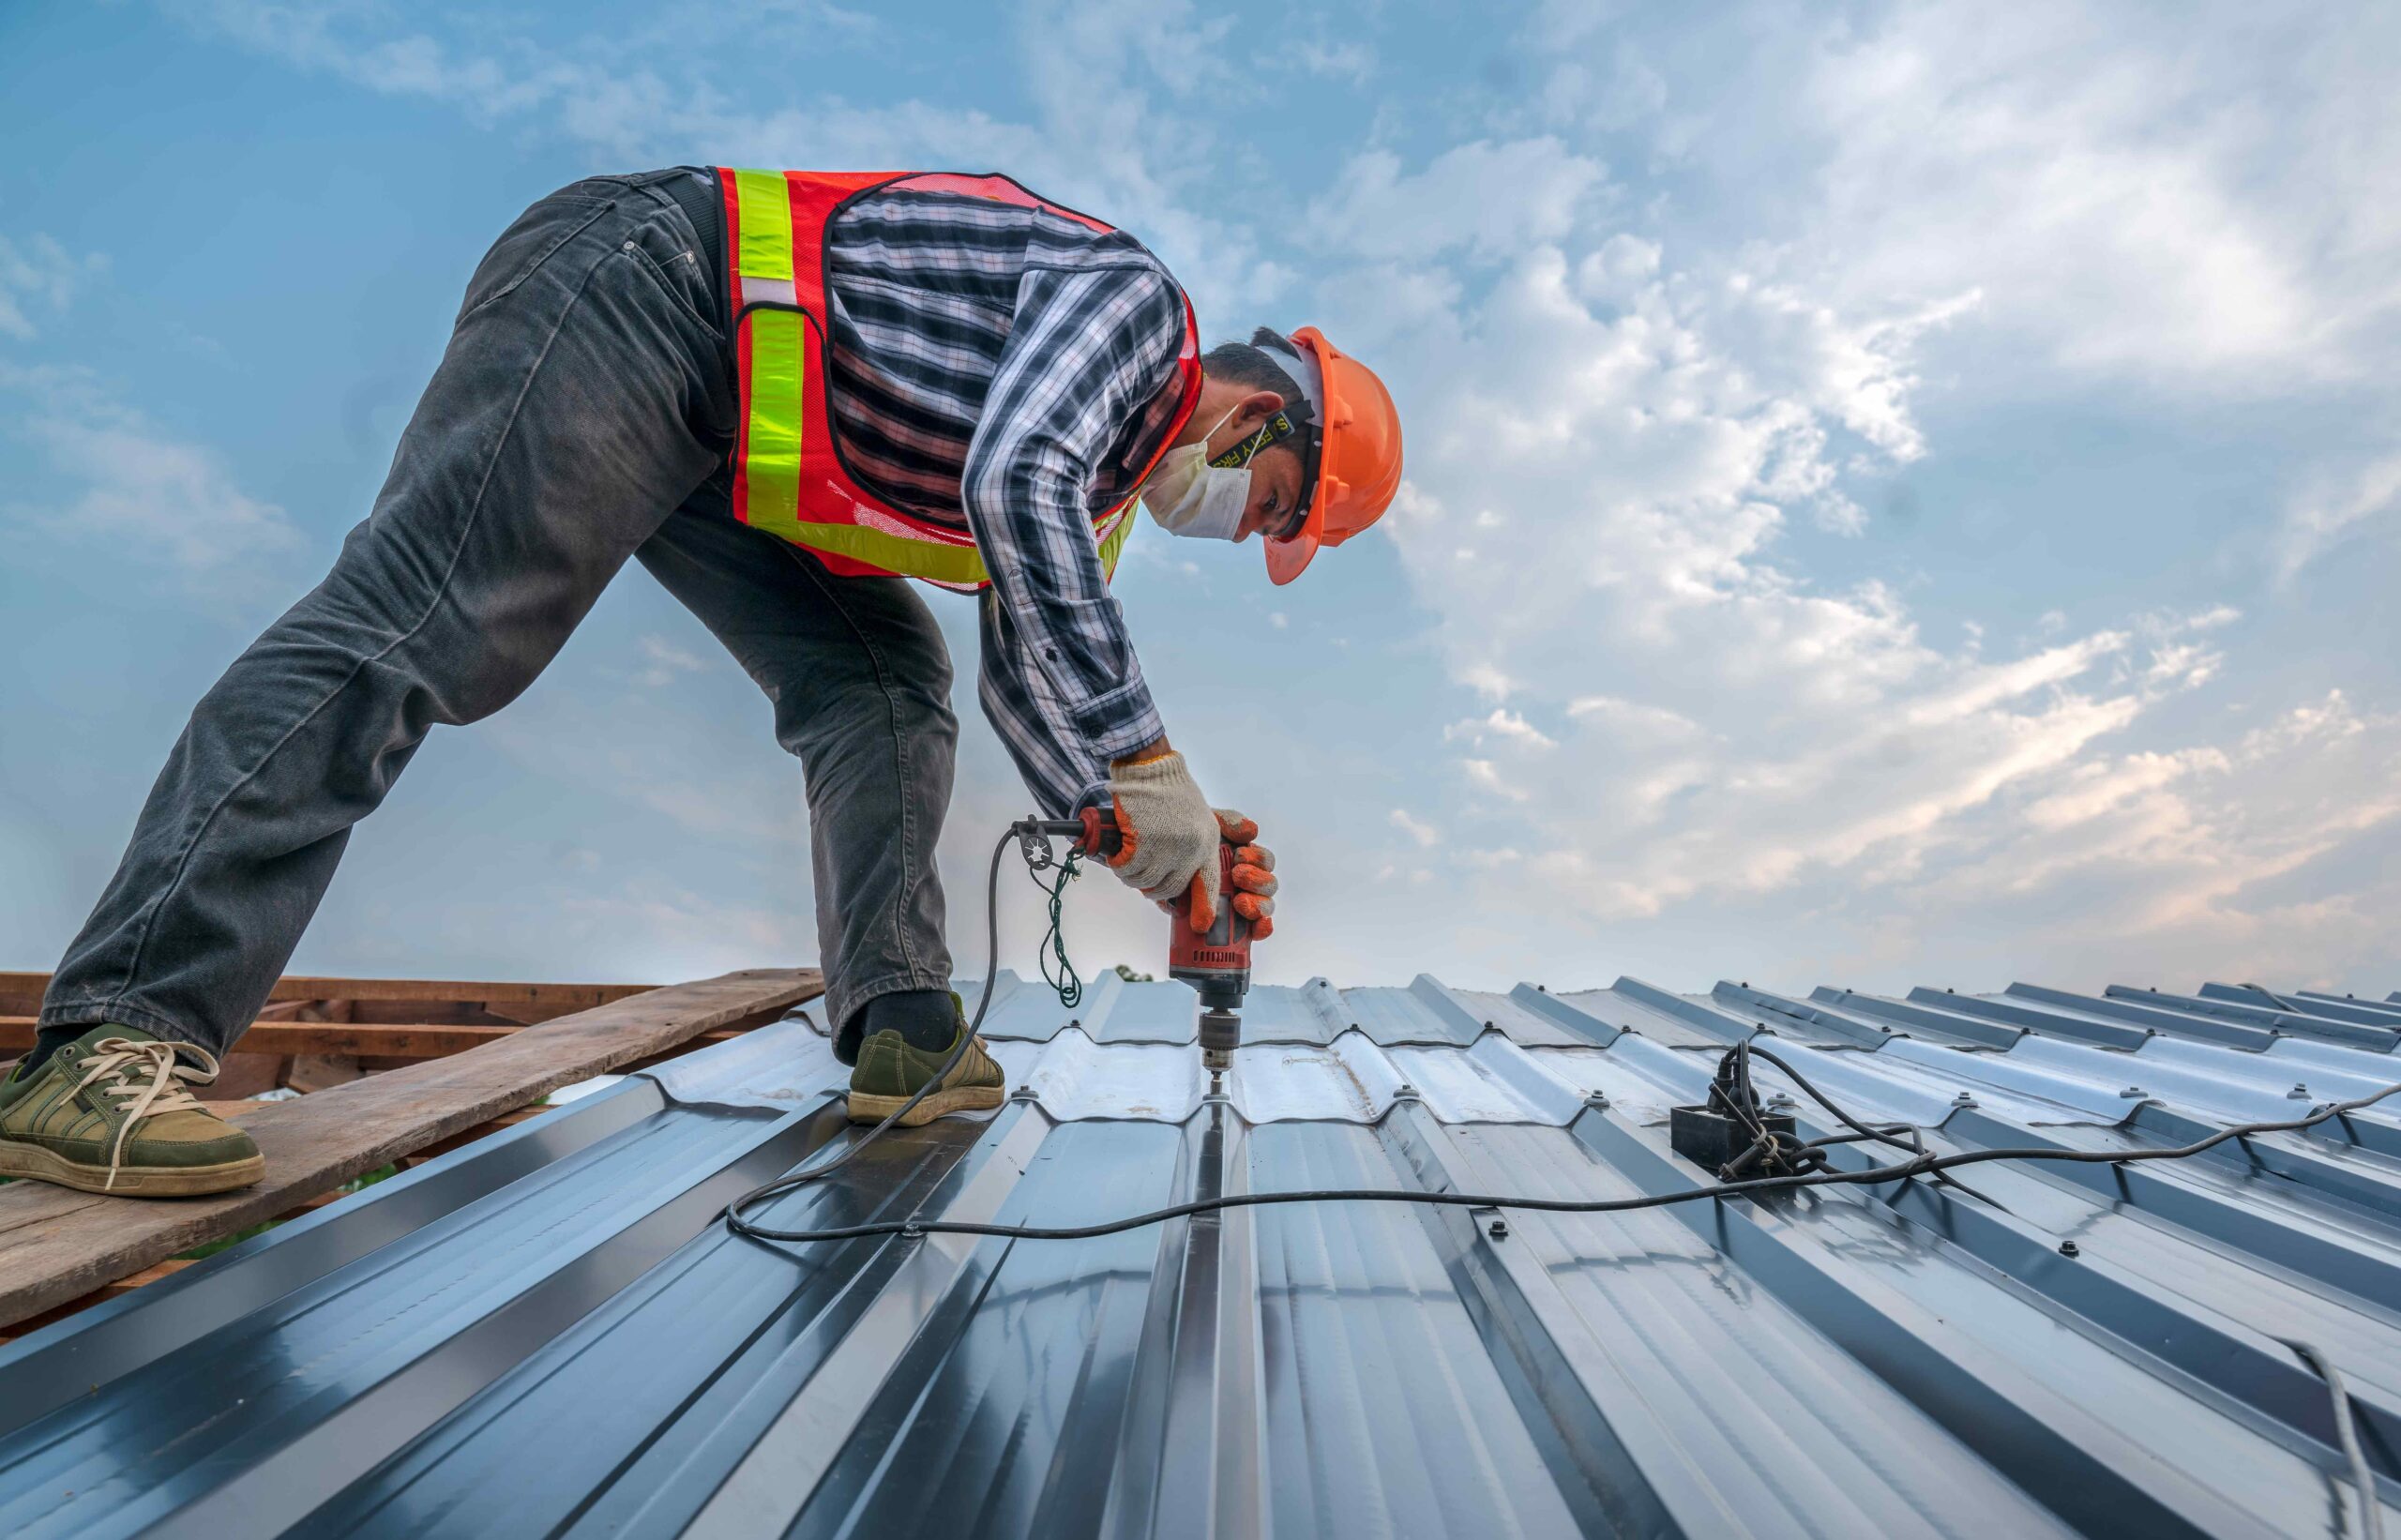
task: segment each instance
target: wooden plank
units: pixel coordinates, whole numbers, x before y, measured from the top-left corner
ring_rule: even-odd
[[[816,970],[747,970],[635,995],[522,1030],[462,1053],[415,1064],[262,1108],[241,1119],[266,1155],[267,1177],[249,1189],[214,1198],[177,1200],[107,1199],[26,1180],[0,1188],[0,1322],[19,1321],[196,1246],[291,1210],[299,1202],[430,1144],[534,1102],[552,1090],[657,1054],[708,1032],[769,1018],[823,991]]]
[[[289,975],[279,980],[270,994],[270,1000],[315,999],[459,1001],[557,1007],[576,1012],[612,1003],[657,987],[643,984],[568,984],[490,981],[470,982],[415,979],[361,979]]]
[[[82,1309],[118,1297],[127,1292],[173,1275],[191,1265],[192,1261],[181,1259],[172,1259],[152,1265],[77,1298],[8,1326],[0,1328],[0,1342],[39,1328]]]
[[[462,1026],[416,1024],[377,1025],[281,1021],[263,1021],[247,1030],[234,1044],[233,1055],[373,1054],[403,1058],[429,1058],[459,1053],[528,1030],[515,1025]],[[33,1018],[0,1017],[0,1053],[16,1054],[30,1049],[36,1037]]]
[[[169,1276],[193,1264],[189,1260],[170,1259],[142,1269],[103,1288],[98,1291],[101,1298],[112,1298]]]
[[[364,1072],[356,1056],[344,1054],[296,1055],[290,1061],[283,1077],[283,1086],[303,1094],[321,1091],[359,1078]]]
[[[236,1052],[222,1059],[218,1080],[195,1092],[203,1100],[233,1102],[255,1098],[282,1083],[288,1061],[279,1054]]]
[[[566,984],[531,982],[406,979],[358,979],[289,974],[279,981],[268,997],[271,1002],[353,1000],[465,1002],[572,1011],[588,1009],[636,994],[657,986],[639,984]],[[39,972],[0,971],[0,1002],[28,997],[37,1003],[47,987],[51,974]]]

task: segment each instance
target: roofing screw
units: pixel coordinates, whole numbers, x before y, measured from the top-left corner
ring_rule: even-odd
[[[2120,1094],[2121,1097],[2129,1099],[2145,1097],[2147,1094],[2144,1089],[2137,1085],[2130,1085],[2122,1090]]]
[[[1011,1095],[1010,1099],[1014,1101],[1026,1102],[1033,1102],[1038,1099],[1035,1092],[1030,1084],[1020,1084]]]
[[[1954,1108],[1973,1109],[1978,1105],[1972,1095],[1964,1090],[1956,1095],[1952,1101]]]
[[[1795,1098],[1788,1092],[1776,1091],[1768,1098],[1768,1104],[1772,1109],[1784,1110],[1798,1106]]]
[[[1610,1105],[1610,1099],[1603,1089],[1595,1088],[1587,1093],[1585,1099],[1586,1105],[1596,1110],[1607,1110]]]
[[[1396,1099],[1410,1098],[1415,1098],[1420,1095],[1412,1083],[1403,1082],[1397,1087],[1394,1094]]]
[[[2073,1259],[2080,1256],[2080,1251],[2076,1243],[2073,1241],[2063,1241],[2059,1247],[2059,1252],[2062,1257]]]
[[[2305,1083],[2296,1082],[2287,1095],[2286,1099],[2302,1100],[2307,1100],[2310,1095]]]
[[[1493,1240],[1502,1240],[1507,1238],[1509,1231],[1505,1219],[1496,1218],[1489,1223],[1487,1233]]]

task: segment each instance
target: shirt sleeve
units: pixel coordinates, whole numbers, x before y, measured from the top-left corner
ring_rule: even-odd
[[[1071,272],[1032,266],[1021,279],[1012,327],[989,390],[961,479],[961,501],[992,584],[983,606],[981,700],[1033,791],[1061,815],[1105,784],[1107,762],[1163,736],[1163,729],[1093,538],[1087,498],[1106,458],[1170,378],[1184,339],[1181,294],[1156,265],[1129,264]]]
[[[1095,757],[1053,694],[1045,672],[1022,656],[1022,642],[995,590],[985,592],[980,610],[981,657],[978,699],[1044,817],[1072,817],[1086,805],[1107,804],[1107,761]]]

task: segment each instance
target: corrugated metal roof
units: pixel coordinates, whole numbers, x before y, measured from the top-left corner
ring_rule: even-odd
[[[2341,1368],[2388,1506],[2401,1471],[2401,1103],[2168,1164],[1975,1167],[1976,1198],[1924,1181],[1593,1215],[1334,1203],[1240,1210],[1075,1244],[935,1235],[776,1248],[715,1224],[721,1204],[841,1136],[838,1065],[805,1017],[674,1063],[431,1164],[0,1351],[0,1530],[12,1534],[416,1534],[1464,1535],[1644,1532],[2353,1534],[2359,1518],[2325,1385],[2285,1344],[2305,1340]],[[763,1205],[761,1222],[790,1229],[910,1214],[1079,1224],[1223,1191],[1364,1185],[1593,1198],[1684,1190],[1710,1178],[1669,1149],[1667,1109],[1697,1100],[1725,1047],[1760,1033],[1859,1114],[1923,1124],[1939,1149],[2159,1147],[2233,1123],[2288,1118],[2401,1079],[2401,1004],[2211,983],[2195,991],[1779,994],[1735,982],[1686,996],[1624,978],[1608,989],[1258,989],[1225,1100],[1206,1100],[1188,990],[1107,978],[1072,1012],[1038,985],[1004,975],[985,1030],[1018,1093],[999,1113],[893,1132],[837,1178]]]

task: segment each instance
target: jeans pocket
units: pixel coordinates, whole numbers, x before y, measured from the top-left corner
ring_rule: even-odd
[[[458,319],[461,321],[511,293],[537,271],[558,250],[615,206],[614,202],[563,191],[542,199],[527,209],[500,237],[482,260],[469,283]]]
[[[697,248],[684,246],[655,220],[637,225],[627,235],[622,247],[673,302],[713,338],[723,340],[723,327],[713,313],[717,308],[711,278],[703,272]]]

